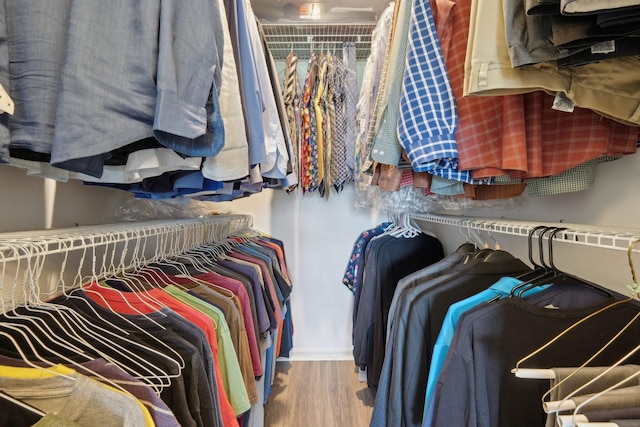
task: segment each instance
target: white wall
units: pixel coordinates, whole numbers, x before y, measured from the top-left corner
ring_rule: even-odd
[[[302,195],[300,191],[290,194],[280,191],[266,190],[262,193],[242,200],[216,204],[216,208],[253,214],[255,227],[284,241],[287,258],[294,285],[291,301],[295,332],[294,337],[294,349],[291,355],[292,359],[347,359],[351,357],[351,318],[353,295],[341,282],[355,240],[362,231],[385,219],[374,212],[355,212],[354,187],[349,185],[341,194],[332,194],[329,200],[321,199],[317,193]]]
[[[114,211],[125,201],[132,198],[131,194],[123,191],[110,188],[83,185],[81,181],[57,182],[47,181],[38,177],[27,176],[24,171],[10,166],[0,165],[0,232],[44,229],[50,226],[57,228],[110,223],[114,222]],[[44,203],[51,200],[51,210],[49,214]]]

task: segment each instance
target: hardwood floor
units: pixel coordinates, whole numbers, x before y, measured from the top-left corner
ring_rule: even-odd
[[[374,394],[368,389],[365,382],[359,382],[357,370],[352,361],[301,361],[295,362],[279,361],[272,391],[265,408],[265,427],[365,427],[369,425],[375,398]]]

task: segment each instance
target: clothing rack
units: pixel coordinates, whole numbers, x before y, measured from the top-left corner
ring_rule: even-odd
[[[252,222],[251,215],[217,215],[203,218],[191,219],[162,220],[77,227],[63,229],[0,233],[0,309],[4,310],[31,298],[45,299],[61,290],[79,286],[84,283],[86,277],[97,279],[120,273],[144,264],[151,263],[180,254],[202,245],[221,241],[231,235],[250,229]]]
[[[556,238],[562,242],[586,246],[616,250],[628,251],[631,245],[640,239],[640,229],[618,229],[599,225],[597,229],[590,225],[563,223],[539,222],[516,220],[458,216],[437,214],[409,214],[414,220],[459,227],[468,230],[475,230],[517,236],[528,237],[531,231],[538,226],[560,227],[565,229],[556,233]],[[632,252],[640,252],[640,248],[634,248]]]

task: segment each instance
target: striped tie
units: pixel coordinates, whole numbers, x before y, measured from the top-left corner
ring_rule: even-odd
[[[296,109],[299,115],[299,102],[297,68],[298,58],[292,50],[287,59],[287,65],[283,87],[283,98],[285,105],[288,124],[288,128],[293,148],[296,165],[300,165],[299,149],[300,141],[300,131],[299,120],[296,119]],[[298,177],[298,170],[295,175]]]

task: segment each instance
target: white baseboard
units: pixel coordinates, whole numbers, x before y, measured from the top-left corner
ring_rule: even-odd
[[[295,346],[290,353],[288,360],[295,361],[306,361],[337,360],[353,360],[353,352],[352,348],[337,349],[315,348],[296,349]]]

